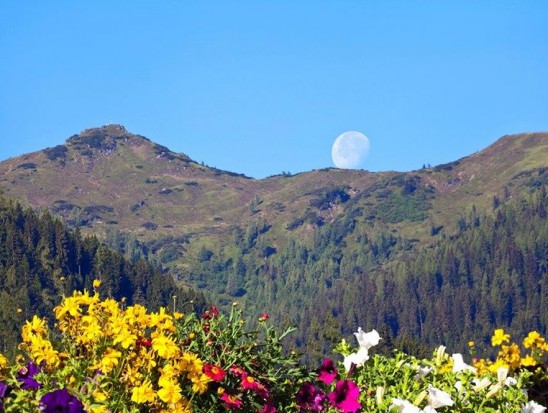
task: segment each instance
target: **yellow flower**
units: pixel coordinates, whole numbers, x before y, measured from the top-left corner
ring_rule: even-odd
[[[99,390],[97,390],[93,392],[93,397],[96,402],[102,402],[107,400],[108,399],[108,395],[105,393]]]
[[[520,349],[516,344],[512,344],[508,346],[503,345],[501,351],[499,351],[498,357],[507,363],[511,368],[515,368],[519,367],[520,363]]]
[[[0,353],[0,369],[4,369],[8,368],[9,364],[7,358]]]
[[[535,347],[542,348],[543,345],[545,340],[540,335],[537,331],[533,331],[528,334],[528,336],[523,340],[523,344],[525,348],[530,348]]]
[[[180,386],[175,382],[169,379],[161,377],[158,383],[161,388],[157,393],[159,398],[163,401],[168,404],[175,404],[182,399],[181,390]]]
[[[179,350],[178,346],[173,340],[168,337],[161,335],[162,336],[155,337],[152,341],[152,347],[158,354],[161,358],[167,359],[174,358],[177,354]]]
[[[104,374],[108,373],[113,370],[115,366],[119,365],[119,359],[121,356],[121,352],[111,348],[109,348],[103,356],[100,363],[98,367]]]
[[[196,393],[202,394],[206,391],[208,387],[208,383],[211,381],[209,377],[205,374],[201,374],[201,375],[192,377],[192,388],[193,392],[198,392]]]
[[[469,341],[468,344],[469,347],[473,347],[475,346],[475,342],[473,341]]]
[[[77,318],[80,314],[79,302],[78,297],[74,296],[72,297],[67,297],[63,300],[61,304],[54,309],[55,315],[58,320],[62,320],[68,313],[73,317]]]
[[[40,336],[32,336],[30,342],[29,351],[37,365],[43,362],[47,365],[55,367],[60,363],[58,352],[54,350],[50,341]]]
[[[47,330],[45,320],[42,319],[35,315],[34,315],[31,322],[27,321],[26,322],[22,329],[22,337],[25,342],[29,342],[33,336],[41,336],[47,333]]]
[[[537,365],[537,363],[535,359],[530,355],[525,356],[527,357],[521,359],[521,366],[527,367],[528,366],[533,366]]]
[[[96,279],[94,280],[93,281],[93,288],[95,289],[99,288],[102,282],[100,281],[102,280]]]
[[[497,346],[502,344],[504,342],[509,342],[510,336],[509,334],[505,334],[503,329],[496,329],[493,336],[492,337],[491,341],[493,346]]]
[[[509,366],[505,361],[501,359],[497,359],[493,364],[489,365],[488,369],[492,372],[492,373],[497,374],[498,369],[502,367],[507,368],[509,368]]]
[[[130,345],[134,345],[137,340],[137,336],[130,331],[126,328],[123,328],[118,334],[114,340],[113,343],[114,344],[120,343],[124,349],[128,349]]]
[[[156,395],[149,380],[146,380],[143,384],[139,386],[132,389],[132,394],[131,401],[141,404],[144,403],[149,403],[154,402]]]

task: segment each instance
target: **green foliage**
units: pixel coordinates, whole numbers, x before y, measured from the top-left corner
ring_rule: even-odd
[[[94,237],[82,237],[79,233],[68,231],[59,220],[53,218],[50,213],[44,212],[39,215],[30,209],[24,209],[19,205],[5,199],[0,199],[0,319],[3,327],[0,333],[0,350],[13,349],[18,340],[18,331],[24,319],[33,314],[44,316],[50,314],[54,304],[60,295],[76,289],[91,289],[91,283],[94,278],[100,278],[107,289],[109,296],[119,299],[126,298],[128,302],[145,303],[152,308],[156,308],[169,302],[174,294],[194,300],[198,309],[203,303],[203,296],[188,289],[184,291],[177,287],[172,277],[159,271],[143,261],[136,258],[133,264],[125,259],[122,254],[104,246]]]

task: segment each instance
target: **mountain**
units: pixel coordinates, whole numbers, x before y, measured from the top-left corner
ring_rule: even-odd
[[[468,290],[481,286],[471,305],[498,279],[505,279],[519,268],[496,262],[489,268],[473,262],[473,256],[486,261],[504,251],[499,258],[506,262],[512,241],[519,262],[529,259],[531,277],[518,286],[502,286],[506,301],[489,297],[479,321],[475,312],[467,321],[471,333],[486,337],[493,326],[504,325],[522,334],[524,328],[546,329],[546,317],[537,317],[522,327],[517,325],[518,314],[499,317],[509,305],[512,313],[524,310],[511,305],[528,290],[530,301],[546,290],[531,289],[528,283],[546,282],[546,221],[536,209],[545,208],[545,188],[548,181],[548,133],[536,133],[505,136],[482,151],[450,163],[408,172],[372,172],[328,168],[295,175],[284,174],[258,180],[199,164],[183,154],[177,154],[118,125],[109,125],[75,134],[61,145],[0,162],[0,185],[5,195],[35,208],[47,208],[83,232],[95,234],[133,259],[144,257],[170,270],[178,281],[204,290],[212,300],[226,306],[237,299],[252,313],[269,312],[282,324],[297,324],[302,334],[295,339],[296,346],[315,339],[321,352],[322,343],[348,333],[358,326],[384,328],[390,336],[463,345],[462,330],[452,328],[454,292],[461,291],[461,303],[473,299]],[[506,232],[504,247],[490,238],[502,227]],[[448,313],[443,327],[435,328],[436,310]],[[499,214],[514,217],[495,227]],[[484,255],[482,250],[488,245],[497,250]],[[438,280],[436,285],[424,286],[424,281]],[[369,312],[362,309],[366,303],[375,306]],[[441,301],[442,307],[425,308]],[[473,243],[475,251],[463,251]],[[468,239],[472,235],[485,244]],[[445,268],[437,268],[443,260]],[[389,303],[399,303],[399,309]]]

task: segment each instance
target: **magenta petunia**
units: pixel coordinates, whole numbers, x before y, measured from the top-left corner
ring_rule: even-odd
[[[344,413],[349,413],[356,412],[361,406],[358,400],[359,398],[359,388],[353,381],[343,380],[339,380],[334,391],[328,394],[328,398],[331,405]]]
[[[301,412],[320,412],[324,410],[324,402],[326,398],[325,393],[310,382],[304,382],[296,395],[296,402],[299,407]]]
[[[318,379],[324,383],[328,385],[334,381],[337,376],[338,372],[336,367],[333,361],[328,358],[323,358],[322,364],[318,370]]]

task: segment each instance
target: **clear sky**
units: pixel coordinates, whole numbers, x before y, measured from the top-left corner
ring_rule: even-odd
[[[348,129],[368,135],[372,146],[365,168],[372,171],[419,169],[422,165],[448,162],[481,150],[505,134],[548,130],[548,0],[400,1],[242,1],[59,1],[0,0],[0,159],[58,145],[81,130],[110,123],[121,123],[129,130],[211,166],[259,178],[287,171],[293,173],[333,166],[330,147],[337,136]]]

